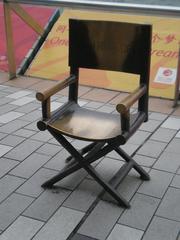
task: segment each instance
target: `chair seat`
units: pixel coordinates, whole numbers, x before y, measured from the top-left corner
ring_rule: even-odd
[[[73,138],[74,137],[82,140],[93,141],[102,141],[114,138],[120,135],[121,135],[121,130],[120,115],[118,114],[111,114],[90,110],[80,107],[78,104],[74,103],[54,121],[49,123],[48,126],[49,127],[57,131],[62,134],[64,134]]]

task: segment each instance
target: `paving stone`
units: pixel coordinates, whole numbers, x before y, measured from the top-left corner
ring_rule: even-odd
[[[41,105],[37,102],[32,102],[30,103],[29,103],[24,106],[18,108],[18,112],[27,113],[29,113],[33,111],[34,110],[38,109],[40,106]]]
[[[157,211],[156,215],[167,218],[173,220],[179,221],[180,223],[180,189],[173,188],[169,188],[166,193]]]
[[[172,187],[180,188],[180,175],[175,175],[175,176],[171,184]]]
[[[52,144],[49,144],[47,143],[43,145],[36,151],[39,153],[47,155],[53,156],[59,152],[62,148],[63,147]]]
[[[19,145],[14,148],[7,154],[6,155],[7,158],[16,159],[14,160],[22,161],[31,154],[42,145],[42,143],[32,140],[27,140],[25,141]]]
[[[141,240],[142,236],[144,232],[140,230],[134,229],[127,226],[119,225],[121,224],[116,224],[112,231],[107,239],[108,240],[114,240],[118,239],[119,236],[121,240],[128,240],[132,239],[132,235],[133,236],[133,240]]]
[[[7,229],[7,230],[3,232],[4,233],[0,236],[0,240],[12,240],[16,239],[21,240],[30,240],[39,230],[43,225],[45,223],[36,220],[21,216]]]
[[[20,129],[18,130],[12,134],[23,137],[28,138],[37,133],[34,131],[29,130],[25,129]]]
[[[55,240],[59,239],[63,240],[66,240],[73,230],[75,228],[82,218],[84,214],[81,212],[63,207],[61,207],[45,225],[38,233],[33,239],[36,240],[50,240],[48,239]]]
[[[12,149],[12,147],[0,144],[0,157],[4,155]]]
[[[0,178],[6,174],[18,164],[20,163],[17,161],[4,158],[0,158],[0,167],[1,165],[0,170]]]
[[[178,138],[180,138],[180,130],[176,135],[175,137]]]
[[[96,206],[94,209],[83,224],[78,231],[78,233],[94,238],[96,238],[100,240],[105,240],[111,230],[118,219],[123,210],[122,208],[117,205],[103,201],[100,201]]]
[[[168,116],[168,115],[160,113],[154,112],[153,112],[149,115],[149,119],[152,119],[160,121],[164,121]]]
[[[157,158],[159,156],[166,146],[166,143],[153,141],[154,140],[148,140],[138,151],[137,153],[141,155],[150,156],[148,157]]]
[[[71,239],[72,240],[99,240],[94,238],[89,237],[79,234],[75,234]]]
[[[111,106],[107,106],[105,105],[99,108],[98,109],[99,112],[112,113],[115,109],[116,108],[112,106],[114,105]]]
[[[11,102],[11,104],[19,106],[22,106],[34,101],[35,101],[35,98],[31,97],[27,96],[29,97],[26,96],[24,97],[23,97]]]
[[[35,110],[21,117],[20,119],[26,121],[32,122],[33,121],[38,121],[36,120],[40,119],[41,115],[42,115],[40,110]]]
[[[82,100],[78,100],[79,107],[80,105],[81,107],[87,104],[89,102],[84,100],[80,99]]]
[[[140,193],[141,193],[152,196],[159,198],[162,198],[171,181],[173,177],[173,174],[161,171],[155,170],[151,170],[149,174],[150,174],[151,180],[149,181],[144,181],[142,185],[140,187],[138,191]]]
[[[157,217],[154,217],[152,221],[143,238],[143,240],[175,240],[177,239],[177,235],[180,227],[180,223],[166,219],[161,218]]]
[[[20,178],[12,176],[7,175],[5,176],[4,177],[0,179],[0,202],[1,202],[6,198],[13,192],[21,185],[24,183],[24,180]]]
[[[180,119],[175,117],[169,117],[162,125],[161,127],[166,128],[177,130],[179,130],[180,128]]]
[[[48,169],[46,169],[42,168],[38,171],[19,188],[15,191],[18,193],[19,193],[30,196],[34,197],[38,197],[44,190],[41,186],[42,182],[43,183],[58,173],[58,172]]]
[[[37,121],[33,122],[25,126],[25,129],[32,130],[38,132],[39,132],[39,129],[37,127]]]
[[[152,167],[153,163],[154,164],[156,160],[156,158],[153,158],[137,154],[134,156],[133,155],[133,159],[140,165],[148,167]]]
[[[50,159],[50,156],[43,155],[38,153],[33,153],[10,172],[10,174],[24,178],[28,178],[30,177],[41,167]]]
[[[9,103],[13,100],[11,99],[9,99],[4,97],[2,98],[1,96],[0,101],[0,105],[4,105]],[[6,94],[5,93],[5,95],[6,95]]]
[[[18,108],[16,107],[18,106],[14,106],[9,104],[5,104],[5,105],[0,106],[0,111],[1,115],[5,114]]]
[[[176,138],[174,138],[169,144],[165,150],[165,152],[169,152],[173,153],[180,154],[180,146],[179,148],[180,144],[180,139]]]
[[[78,188],[73,191],[72,193],[63,204],[64,206],[81,211],[86,212],[95,200],[100,192],[102,191],[102,187],[96,182],[92,180],[85,179],[78,187]]]
[[[31,137],[31,139],[39,141],[46,142],[50,140],[52,138],[53,138],[51,134],[47,131],[43,131],[39,132],[35,134]]]
[[[1,215],[0,222],[0,229],[3,230],[9,226],[32,202],[34,199],[30,197],[25,196],[14,193],[8,198],[0,205],[0,217]]]
[[[22,214],[25,216],[31,217],[31,218],[40,220],[45,221],[47,221],[62,204],[69,195],[71,192],[67,190],[63,189],[55,189],[53,190],[48,190],[44,192],[34,201],[32,205],[30,205],[26,211]]]
[[[129,139],[128,143],[137,144],[139,144],[140,145],[144,143],[147,138],[148,138],[150,134],[149,132],[142,131],[138,131]]]
[[[159,199],[148,196],[141,194],[136,194],[133,198],[131,202],[131,208],[125,211],[120,218],[119,223],[139,229],[143,230],[147,230],[146,229],[159,203]]]
[[[8,123],[24,115],[23,113],[19,113],[14,111],[10,111],[12,112],[9,112],[0,116],[0,123]]]
[[[7,135],[8,134],[2,133],[0,133],[0,140],[6,137]]]
[[[21,98],[30,94],[32,93],[29,91],[23,90],[19,90],[21,91],[18,91],[7,96],[8,98],[17,99]]]
[[[153,167],[153,168],[166,171],[176,173],[177,170],[180,166],[180,155],[172,152],[163,152],[162,154]]]
[[[18,136],[9,135],[2,140],[0,142],[2,144],[14,147],[16,146],[25,140],[26,139]]]
[[[140,126],[139,130],[141,130],[149,132],[154,132],[161,123],[160,121],[149,119],[148,122],[144,123]]]
[[[91,101],[90,103],[89,101],[86,105],[86,107],[94,109],[98,109],[98,108],[103,106],[105,104],[101,102],[97,102]]]
[[[163,142],[167,142],[167,143],[171,141],[171,139],[175,136],[176,132],[176,130],[163,128],[159,128],[151,137],[150,139]]]
[[[20,129],[28,124],[28,122],[24,121],[22,121],[18,119],[19,120],[15,120],[9,123],[5,124],[2,126],[0,126],[0,132],[6,133],[10,134]]]

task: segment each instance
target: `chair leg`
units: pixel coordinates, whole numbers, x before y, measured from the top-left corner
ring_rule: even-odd
[[[90,144],[79,150],[77,151],[82,155],[83,155],[91,150],[97,143],[94,142]],[[67,157],[65,161],[68,163],[69,162],[73,159],[73,156],[68,156],[70,157]]]
[[[149,175],[140,165],[135,162],[131,156],[130,156],[124,151],[119,147],[114,148],[114,150],[127,162],[133,162],[133,168],[140,174],[140,178],[143,180],[150,180],[150,176]]]
[[[58,136],[54,131],[50,129],[51,134],[55,137],[62,146],[72,155],[79,164],[82,167],[105,189],[121,206],[128,208],[130,207],[130,205],[115,189],[109,184],[105,182],[93,168],[92,166],[86,164],[84,157],[66,140],[66,138],[61,135],[58,134]]]

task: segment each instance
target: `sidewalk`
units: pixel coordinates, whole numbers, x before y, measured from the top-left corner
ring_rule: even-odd
[[[150,172],[151,182],[142,182],[135,171],[131,171],[129,175],[118,188],[122,195],[131,202],[131,209],[126,210],[116,205],[107,194],[100,200],[98,196],[102,189],[85,171],[80,171],[58,183],[56,189],[44,191],[40,186],[44,181],[57,173],[64,165],[67,154],[52,137],[48,132],[40,132],[36,127],[36,123],[41,115],[40,105],[35,98],[35,92],[56,83],[54,81],[42,80],[34,78],[20,77],[18,79],[9,81],[7,73],[0,73],[0,207],[0,240],[67,240],[158,240],[179,240],[178,235],[180,228],[180,107],[172,109],[172,101],[155,98],[150,98],[149,121],[142,125],[140,129],[123,148],[129,153],[133,155],[135,160]],[[115,112],[115,105],[127,94],[112,91],[81,86],[79,92],[81,100],[79,104],[85,107],[106,112]],[[111,178],[123,163],[114,152],[97,162],[96,168],[103,177],[107,179]],[[59,107],[66,99],[67,91],[63,90],[52,98],[52,109]],[[74,145],[80,149],[83,145],[81,141],[72,140]]]

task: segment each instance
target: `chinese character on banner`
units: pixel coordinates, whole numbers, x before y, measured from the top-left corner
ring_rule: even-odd
[[[161,40],[162,40],[157,33],[155,34],[153,34],[152,41],[154,43],[156,43],[160,41]]]
[[[164,39],[166,44],[170,43],[174,41],[176,41],[176,37],[175,34],[170,34],[166,36],[165,39]]]

